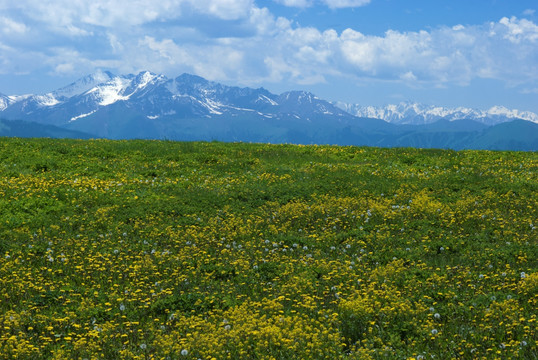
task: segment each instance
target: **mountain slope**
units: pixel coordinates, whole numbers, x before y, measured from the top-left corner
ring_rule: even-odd
[[[0,119],[0,137],[14,137],[37,138],[66,138],[85,139],[96,138],[96,136],[86,133],[67,129],[50,125],[39,124],[39,123],[16,120],[6,120]]]
[[[511,122],[496,125],[485,130],[470,142],[470,148],[477,149],[502,150],[507,149],[525,151],[538,151],[538,124],[522,120],[516,120]]]

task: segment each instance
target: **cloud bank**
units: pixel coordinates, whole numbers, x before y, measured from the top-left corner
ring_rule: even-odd
[[[148,69],[173,76],[183,72],[195,73],[210,79],[253,85],[284,80],[300,84],[322,83],[330,76],[400,82],[411,85],[424,84],[440,87],[452,84],[465,85],[477,78],[501,80],[510,85],[538,86],[538,25],[528,19],[512,17],[482,24],[436,28],[414,32],[388,31],[381,36],[372,36],[350,28],[339,33],[334,30],[321,31],[312,27],[301,27],[288,19],[276,16],[253,0],[164,0],[157,2],[146,0],[57,0],[52,3],[35,0],[0,0],[0,74],[46,71],[52,74],[84,74],[103,68],[123,73]],[[331,9],[366,6],[370,0],[319,0]],[[311,6],[315,0],[277,0],[287,6],[302,7]]]

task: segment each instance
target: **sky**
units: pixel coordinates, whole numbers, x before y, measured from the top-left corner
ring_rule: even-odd
[[[0,0],[0,93],[8,95],[50,92],[98,70],[107,70],[117,74],[137,73],[146,70],[172,77],[188,72],[232,86],[263,87],[274,93],[295,90],[310,91],[326,100],[378,106],[406,101],[413,101],[431,105],[453,107],[461,106],[485,109],[496,105],[538,113],[538,0],[190,0]]]

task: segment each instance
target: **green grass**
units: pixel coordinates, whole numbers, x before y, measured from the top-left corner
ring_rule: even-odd
[[[0,146],[0,358],[5,359],[309,359],[453,359],[532,359],[538,357],[536,323],[538,300],[538,243],[538,155],[534,152],[459,151],[196,142],[22,139],[2,138]]]

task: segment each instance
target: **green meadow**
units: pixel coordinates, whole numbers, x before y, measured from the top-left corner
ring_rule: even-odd
[[[203,142],[69,140],[0,138],[0,359],[426,359],[537,359],[538,257],[538,152],[504,152],[281,145]]]

